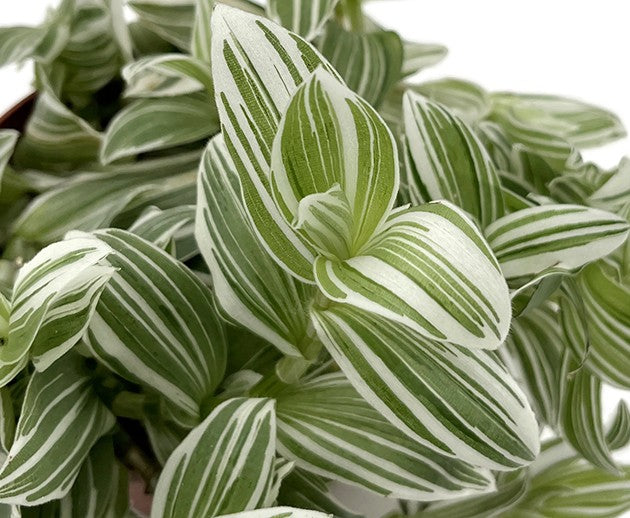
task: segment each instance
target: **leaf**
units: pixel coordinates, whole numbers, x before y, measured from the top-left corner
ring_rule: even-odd
[[[0,132],[0,193],[2,188],[2,182],[5,170],[10,160],[19,136],[17,131],[9,129],[1,129]]]
[[[392,31],[377,30],[372,32],[360,33],[346,31],[341,25],[334,21],[329,21],[318,43],[318,47],[324,56],[329,59],[332,66],[336,69],[347,84],[349,88],[370,104],[377,107],[382,103],[385,95],[394,84],[400,79],[403,59],[403,47],[402,42],[398,34]]]
[[[296,468],[285,479],[281,487],[278,499],[278,503],[284,505],[301,508],[307,507],[325,513],[330,513],[339,518],[359,518],[362,516],[347,508],[331,494],[326,480],[318,475]]]
[[[44,370],[76,344],[84,333],[104,287],[115,272],[107,259],[110,249],[106,245],[86,239],[78,238],[61,241],[46,247],[20,269],[16,279],[12,297],[8,339],[6,344],[0,348],[0,364],[5,366],[17,364],[30,353],[37,370]]]
[[[590,195],[589,199],[590,203],[604,207],[617,208],[627,202],[630,198],[630,157],[623,157],[617,168],[609,178],[594,192]]]
[[[562,431],[564,437],[584,458],[596,466],[615,474],[619,473],[606,441],[602,420],[601,405],[601,381],[590,373],[584,368],[579,368],[574,372],[570,373],[565,383],[565,397],[561,419]]]
[[[520,470],[512,473],[500,474],[497,481],[497,490],[489,493],[462,499],[437,503],[418,513],[418,517],[435,518],[485,518],[491,516],[504,516],[524,495],[528,488],[528,478],[526,470]]]
[[[444,105],[458,117],[462,119],[466,124],[475,124],[486,117],[490,110],[490,98],[487,92],[477,84],[468,81],[455,78],[444,79],[425,82],[413,87],[412,85],[411,90],[425,96],[435,102]]]
[[[274,21],[307,40],[313,40],[322,30],[327,20],[331,18],[338,0],[270,0],[267,6],[267,15]]]
[[[448,52],[447,48],[438,44],[431,44],[403,41],[403,57],[401,73],[401,77],[407,77],[413,75],[422,70],[438,63],[444,59]]]
[[[16,418],[11,394],[9,389],[5,387],[0,387],[0,457],[4,457],[10,450],[14,440],[16,424]]]
[[[307,305],[312,296],[312,289],[297,282],[276,264],[265,251],[249,221],[242,201],[238,178],[234,164],[229,155],[222,136],[217,136],[208,144],[199,170],[197,212],[195,234],[199,247],[212,275],[217,301],[225,317],[236,322],[267,340],[284,353],[294,356],[302,355],[298,347],[305,337],[308,322]]]
[[[508,290],[495,259],[480,233],[459,209],[445,202],[436,202],[396,213],[390,219],[382,232],[361,255],[342,262],[318,258],[315,264],[315,273],[319,288],[331,300],[359,308],[404,325],[429,338],[451,342],[470,348],[498,348],[508,333],[511,314]]]
[[[538,453],[538,428],[533,414],[524,395],[493,353],[456,347],[450,344],[430,341],[398,325],[356,309],[336,304],[325,310],[313,309],[312,316],[318,335],[333,358],[358,392],[391,423],[422,445],[446,456],[476,465],[499,470],[511,470],[530,463]]]
[[[0,28],[0,67],[13,63],[19,63],[34,54],[38,46],[46,34],[42,27],[36,27],[16,26],[14,27],[4,27]]]
[[[127,85],[124,95],[132,97],[160,98],[190,94],[204,90],[212,95],[213,87],[209,65],[193,57],[180,54],[172,54],[168,53],[155,56],[147,56],[125,66],[122,71],[122,75]]]
[[[135,101],[119,112],[110,123],[104,136],[100,157],[102,163],[107,164],[119,159],[145,152],[169,148],[203,139],[217,132],[219,125],[215,109],[209,97],[204,94],[191,94],[155,99],[142,99]]]
[[[504,214],[504,210],[499,178],[490,158],[471,128],[460,119],[442,107],[412,92],[407,92],[403,104],[408,163],[407,169],[411,200],[415,204],[443,198],[454,203],[476,218],[483,228]]]
[[[327,257],[343,259],[356,255],[382,226],[393,206],[398,188],[398,160],[394,137],[375,110],[323,69],[319,69],[297,89],[282,119],[272,150],[271,166],[272,170],[271,180],[274,197],[284,216],[300,233],[319,253]]]
[[[180,429],[171,422],[166,422],[156,418],[154,415],[146,419],[142,423],[146,431],[151,447],[151,449],[160,465],[164,466],[172,453],[180,444],[186,436],[187,431]]]
[[[168,459],[157,485],[151,514],[151,518],[162,518],[186,516],[196,516],[213,517],[223,514],[255,509],[265,500],[268,480],[272,473],[275,444],[275,424],[274,401],[266,399],[235,398],[222,403],[199,425],[194,428]]]
[[[98,151],[101,145],[101,135],[84,120],[72,112],[49,90],[45,89],[39,92],[34,108],[21,138],[18,142],[15,152],[14,161],[17,167],[64,173],[81,165],[98,160]]]
[[[516,94],[510,93],[496,93],[492,96],[494,102],[500,106],[506,105],[511,113],[519,118],[520,122],[532,128],[537,127],[544,131],[548,131],[565,139],[573,145],[580,148],[596,147],[626,136],[626,132],[621,122],[616,115],[602,108],[569,98],[550,95]]]
[[[304,40],[267,20],[223,5],[217,5],[212,18],[213,47],[212,52],[212,69],[217,104],[226,144],[238,172],[246,208],[255,230],[269,254],[286,270],[302,281],[313,282],[312,268],[314,253],[310,246],[303,242],[282,216],[272,198],[269,176],[272,144],[277,132],[280,118],[300,84],[324,61],[320,54]]]
[[[86,342],[94,355],[114,372],[126,379],[144,385],[161,394],[169,403],[179,425],[191,427],[198,422],[201,404],[211,396],[223,377],[226,359],[225,333],[214,308],[211,291],[186,267],[152,244],[126,231],[110,229],[95,232],[92,239],[97,243],[103,243],[113,250],[108,260],[117,270],[102,294],[86,336]]]
[[[211,15],[214,4],[214,0],[196,0],[195,15],[195,20],[192,32],[191,41],[191,52],[192,56],[208,64],[211,62]]]
[[[32,506],[63,497],[69,490],[91,448],[102,435],[111,429],[115,422],[114,417],[96,396],[91,387],[91,378],[82,363],[80,357],[70,354],[59,360],[44,372],[35,372],[29,382],[16,431],[16,437],[7,459],[0,470],[0,497],[4,503],[9,503]]]
[[[618,247],[625,241],[628,234],[628,223],[616,215],[600,210],[577,205],[545,205],[521,210],[503,217],[486,228],[486,237],[501,266],[502,270],[507,280],[536,274],[550,267],[562,268],[571,271],[607,255]]]
[[[532,404],[539,419],[553,428],[557,426],[565,380],[559,376],[562,364],[562,351],[563,337],[560,332],[558,319],[548,306],[543,306],[513,320],[510,333],[506,341],[506,350],[509,354],[512,365],[511,371],[529,395],[529,400]]]
[[[441,500],[488,490],[494,485],[491,474],[460,461],[440,455],[408,438],[362,399],[342,373],[320,376],[277,395],[278,435],[278,451],[282,456],[295,462],[297,466],[325,477],[364,488],[387,497],[423,501]]]
[[[611,451],[614,451],[626,447],[630,441],[630,410],[626,402],[622,400],[618,403],[614,418],[606,433],[606,443]]]
[[[273,508],[269,508],[246,512],[241,512],[228,515],[223,515],[218,518],[332,518],[332,515],[310,510],[287,507],[275,507]]]
[[[128,495],[129,489],[127,473],[127,469],[119,463],[114,454],[114,447],[111,435],[102,438],[94,445],[84,463],[70,492],[60,501],[60,516],[64,518],[103,518],[123,516],[128,508]]]

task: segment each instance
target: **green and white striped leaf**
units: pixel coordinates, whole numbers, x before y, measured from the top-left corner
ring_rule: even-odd
[[[365,310],[408,327],[429,338],[454,343],[469,348],[497,348],[502,344],[509,330],[511,311],[508,289],[495,258],[478,230],[462,211],[447,202],[435,202],[393,214],[383,230],[360,255],[341,262],[319,257],[315,264],[315,273],[319,288],[331,300]]]
[[[322,30],[327,20],[331,18],[338,0],[270,0],[267,5],[267,13],[269,17],[276,22],[307,40],[313,40]]]
[[[299,345],[305,336],[308,323],[307,306],[313,294],[312,288],[297,282],[271,259],[262,246],[249,221],[242,201],[237,172],[221,135],[210,141],[203,157],[199,172],[198,194],[195,235],[202,254],[211,272],[217,302],[226,318],[236,322],[270,342],[284,353],[294,356],[300,356]]]
[[[190,94],[205,90],[212,95],[213,88],[209,65],[193,57],[182,54],[163,54],[155,56],[148,56],[129,64],[122,69],[122,76],[126,83],[125,95],[129,97],[169,97]]]
[[[448,52],[447,48],[438,44],[431,44],[403,41],[403,57],[401,71],[401,77],[407,77],[413,75],[422,70],[438,63],[444,59]]]
[[[565,382],[563,408],[561,419],[562,433],[564,437],[583,457],[594,465],[600,468],[615,474],[619,473],[606,440],[602,419],[601,400],[601,381],[585,368],[579,368],[575,371],[570,373]],[[571,366],[576,367],[575,363]]]
[[[584,305],[584,321],[586,336],[582,335],[588,347],[588,356],[587,365],[594,373],[605,381],[622,388],[630,388],[630,282],[612,265],[600,261],[587,267],[578,278],[579,289],[578,294]]]
[[[473,216],[484,227],[503,215],[504,209],[499,177],[490,158],[480,141],[469,126],[442,106],[410,91],[404,97],[403,106],[407,155],[407,179],[411,201],[415,204],[442,199],[451,201]]]
[[[465,80],[454,78],[445,78],[447,79],[434,80],[411,86],[410,89],[425,96],[433,101],[444,105],[467,124],[474,124],[486,117],[490,110],[490,98],[487,92],[477,84]]]
[[[515,506],[524,496],[528,488],[528,478],[526,469],[513,472],[500,474],[497,478],[497,490],[468,498],[442,502],[434,504],[419,513],[418,516],[424,518],[483,518],[509,516],[509,510]]]
[[[312,316],[318,335],[333,358],[359,393],[389,421],[420,444],[449,457],[480,466],[500,470],[513,470],[529,463],[536,457],[539,449],[538,426],[525,396],[494,354],[486,351],[472,350],[427,340],[415,333],[389,321],[353,308],[336,304],[325,310],[314,308]]]
[[[7,344],[0,348],[0,364],[5,366],[17,364],[30,353],[38,370],[44,370],[77,343],[85,331],[104,287],[115,271],[107,260],[110,250],[107,245],[87,239],[75,238],[56,243],[45,248],[19,270],[13,291]]]
[[[335,497],[330,491],[328,485],[330,484],[325,479],[314,473],[295,468],[283,481],[278,498],[278,504],[300,508],[308,508],[325,513],[329,513],[340,518],[361,518],[361,515],[348,508]]]
[[[0,499],[5,503],[33,506],[59,498],[67,494],[79,472],[83,461],[96,441],[114,425],[115,418],[93,392],[91,378],[79,356],[69,354],[56,362],[44,372],[35,372],[29,382],[17,427],[15,439],[6,461],[0,469]]]
[[[511,279],[535,275],[551,267],[572,271],[609,254],[621,245],[627,238],[629,225],[625,220],[611,213],[579,205],[545,205],[521,210],[503,217],[488,226],[485,233],[489,243],[499,262],[506,278]]]
[[[273,468],[276,438],[274,401],[265,399],[235,398],[222,403],[200,424],[194,428],[168,459],[157,484],[151,514],[152,518],[214,517],[224,514],[252,510],[261,506],[266,499]]]
[[[400,79],[403,59],[403,47],[402,42],[398,34],[392,31],[377,30],[372,32],[362,33],[351,32],[346,30],[338,23],[331,20],[326,26],[323,35],[318,41],[318,47],[322,53],[343,78],[350,89],[366,100],[370,104],[376,107],[380,106],[386,94],[395,83]]]
[[[139,237],[122,230],[111,229],[94,232],[93,241],[107,245],[113,250],[108,260],[117,270],[102,294],[86,336],[87,343],[94,355],[112,370],[124,378],[142,384],[159,393],[169,402],[179,424],[190,428],[199,421],[201,404],[211,396],[222,379],[225,369],[226,355],[225,334],[215,310],[210,290],[188,269],[165,252]]]
[[[626,447],[630,441],[630,410],[627,404],[623,399],[618,403],[614,418],[606,433],[606,443],[611,451],[614,451]]]
[[[0,67],[13,63],[19,63],[33,55],[45,35],[45,30],[41,27],[37,27],[15,26],[16,27],[4,27],[0,28]]]
[[[551,134],[559,136],[578,148],[585,148],[597,146],[616,140],[625,136],[626,132],[618,117],[605,109],[573,99],[549,95],[518,94],[508,93],[492,93],[493,102],[501,109],[508,109],[510,113],[522,126],[525,131],[537,128],[541,131],[547,131]]]
[[[590,203],[603,208],[617,208],[630,201],[630,157],[623,157],[617,168],[607,181],[591,194],[589,198]]]
[[[394,138],[384,122],[373,108],[323,69],[319,69],[297,89],[281,121],[277,136],[273,144],[271,161],[272,171],[271,180],[274,197],[284,216],[319,253],[329,258],[344,259],[356,255],[382,226],[394,204],[399,182],[397,150]]]
[[[227,515],[223,515],[218,518],[332,518],[331,514],[315,511],[303,509],[299,509],[290,507],[275,507],[273,508],[266,508],[253,511],[236,513]]]
[[[198,254],[199,252],[194,236],[195,206],[185,205],[164,210],[152,206],[127,230],[151,242],[160,248],[166,250],[180,261],[185,261]]]
[[[17,167],[64,173],[81,165],[97,161],[99,149],[101,145],[101,135],[84,120],[69,110],[49,89],[40,92],[23,134],[16,147],[14,161]]]
[[[592,466],[580,459],[571,458],[553,464],[531,480],[529,490],[525,496],[510,513],[506,514],[507,518],[539,517],[594,518],[608,518],[622,516],[630,509],[630,468],[625,467],[621,476],[617,476]]]
[[[71,490],[60,502],[60,509],[59,518],[112,518],[124,516],[128,508],[129,492],[127,469],[119,463],[115,456],[113,442],[110,435],[102,438],[94,445],[82,466]]]
[[[130,0],[128,4],[138,16],[140,24],[149,29],[162,38],[184,51],[190,51],[191,35],[195,15],[194,0],[180,0],[165,2],[161,0]]]
[[[15,436],[16,420],[12,397],[9,389],[5,387],[0,387],[0,457],[4,458],[10,450]]]
[[[295,462],[297,466],[325,477],[361,487],[387,497],[423,501],[441,500],[483,492],[493,487],[494,481],[490,473],[460,461],[439,454],[407,437],[383,417],[360,396],[341,372],[318,377],[277,395],[278,437],[278,451],[280,455]]]
[[[211,61],[211,20],[212,10],[214,6],[214,0],[196,0],[195,7],[195,19],[191,39],[191,52],[192,56],[203,62],[209,64]]]
[[[1,129],[0,132],[0,194],[2,189],[2,182],[5,170],[12,155],[19,136],[17,131],[9,129]]]
[[[270,175],[271,150],[281,117],[298,87],[316,68],[324,63],[324,58],[307,42],[268,20],[219,4],[215,9],[212,20],[213,45],[212,56],[212,67],[216,98],[225,141],[239,175],[246,208],[255,230],[267,250],[280,265],[299,279],[308,282],[313,282],[312,266],[315,256],[313,249],[299,237],[289,223],[284,219],[271,194]]]
[[[152,99],[142,99],[135,101],[119,112],[110,123],[104,136],[100,156],[101,162],[105,165],[121,158],[137,155],[144,152],[159,150],[197,141],[215,134],[219,129],[219,123],[214,105],[210,97],[202,93]]]
[[[515,378],[526,391],[539,420],[553,428],[557,426],[565,381],[560,375],[563,359],[562,350],[563,340],[557,315],[547,305],[533,310],[513,320],[510,333],[506,341],[506,347],[501,351],[508,353],[508,365]]]

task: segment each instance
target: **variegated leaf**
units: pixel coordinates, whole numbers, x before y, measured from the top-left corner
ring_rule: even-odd
[[[6,461],[0,469],[0,498],[2,502],[32,506],[60,498],[67,494],[79,472],[83,461],[96,441],[114,425],[115,418],[97,397],[92,388],[92,380],[79,355],[69,354],[56,362],[44,372],[37,372],[30,378],[16,432],[16,436]]]
[[[336,5],[339,0],[270,0],[267,5],[267,13],[270,18],[295,33],[308,40],[312,40],[320,33],[326,22],[333,14]]]
[[[43,27],[36,27],[17,26],[13,27],[4,27],[0,28],[0,67],[13,63],[19,63],[33,55],[46,33]]]
[[[161,0],[130,0],[128,4],[138,17],[140,24],[149,29],[165,40],[185,51],[190,51],[191,37],[195,14],[195,5],[194,0],[177,0],[173,2],[165,2]]]
[[[195,19],[191,37],[191,53],[193,57],[208,64],[211,62],[211,16],[214,5],[214,0],[196,0],[195,9]]]
[[[392,31],[376,30],[371,32],[361,33],[347,31],[341,25],[334,21],[330,21],[326,26],[324,33],[318,42],[318,47],[322,53],[326,57],[347,83],[348,87],[373,106],[378,107],[382,102],[385,95],[400,78],[403,58],[403,49],[402,42],[398,34]]]
[[[350,509],[337,499],[331,492],[329,488],[329,481],[311,472],[309,472],[296,468],[285,478],[281,487],[278,499],[278,504],[300,508],[308,508],[325,513],[330,513],[339,518],[361,518],[361,515]]]
[[[204,155],[199,172],[198,195],[195,235],[203,256],[211,272],[218,303],[226,317],[237,322],[270,342],[286,354],[297,356],[301,354],[299,348],[301,342],[305,337],[307,325],[307,305],[313,293],[313,289],[297,282],[277,265],[268,255],[260,243],[248,218],[242,201],[237,172],[221,136],[216,136],[209,144]]]
[[[403,58],[401,72],[401,76],[405,77],[413,75],[422,70],[438,63],[444,59],[448,52],[447,48],[438,44],[429,44],[405,41],[403,43]]]
[[[562,433],[565,438],[583,457],[594,465],[615,474],[619,473],[606,440],[602,421],[601,400],[601,380],[593,375],[585,368],[581,368],[575,362],[571,365],[575,371],[570,373],[567,377],[566,382],[561,421]]]
[[[487,92],[477,84],[465,80],[454,78],[447,78],[433,81],[424,82],[418,85],[411,86],[410,89],[427,97],[433,101],[444,105],[467,124],[475,124],[487,116],[490,110],[490,98]]]
[[[235,398],[222,403],[200,424],[194,428],[168,459],[157,485],[151,513],[152,518],[212,517],[224,514],[251,510],[260,507],[266,499],[269,488],[268,482],[272,474],[276,439],[274,401],[266,399]]]
[[[119,159],[145,152],[159,150],[197,141],[215,134],[219,129],[219,123],[214,105],[210,97],[204,93],[191,94],[153,99],[142,99],[135,101],[119,112],[110,123],[104,136],[100,156],[101,162],[107,164]]]
[[[10,391],[7,387],[0,387],[0,457],[4,458],[10,451],[15,436],[16,418],[14,410],[14,406]]]
[[[255,229],[266,249],[281,266],[301,280],[313,282],[312,266],[315,257],[313,249],[298,236],[276,206],[272,197],[269,176],[272,144],[277,132],[281,115],[286,109],[296,88],[324,61],[320,54],[306,41],[265,19],[220,4],[215,8],[212,20],[213,45],[212,56],[212,67],[216,98],[225,141],[239,175],[247,211]]]
[[[494,482],[491,474],[460,461],[441,455],[409,438],[387,421],[359,395],[342,372],[318,377],[277,395],[278,435],[278,451],[283,457],[293,460],[297,466],[325,477],[358,486],[388,497],[422,501],[442,500],[486,491],[492,487]]]
[[[627,403],[622,399],[618,404],[613,421],[611,423],[606,433],[606,443],[611,451],[614,451],[626,447],[630,441],[630,410]]]
[[[392,209],[398,189],[398,159],[394,137],[373,108],[323,69],[318,69],[295,93],[282,119],[272,150],[271,166],[272,170],[271,180],[274,197],[284,216],[319,253],[329,258],[345,259],[357,255],[380,228]]]
[[[4,173],[7,166],[12,155],[19,136],[17,131],[9,129],[1,129],[0,132],[0,192],[1,192]]]
[[[123,68],[122,74],[127,86],[124,94],[129,97],[168,97],[189,94],[205,90],[212,95],[213,87],[209,64],[203,62],[190,56],[182,54],[162,54],[155,56],[148,56],[129,64]]]
[[[420,444],[444,455],[477,465],[498,470],[512,470],[530,463],[539,451],[538,426],[524,394],[505,370],[494,353],[457,347],[450,344],[430,341],[392,322],[347,306],[335,304],[326,309],[313,309],[312,316],[318,335],[334,359],[360,394],[389,421]]]
[[[15,165],[20,167],[64,173],[81,165],[97,161],[99,149],[101,145],[101,136],[94,128],[64,105],[49,89],[40,92],[23,134],[16,147],[14,158]]]
[[[495,258],[479,231],[459,209],[445,202],[436,202],[393,214],[383,230],[359,256],[343,261],[318,258],[315,264],[315,273],[319,288],[330,299],[350,306],[354,306],[402,324],[432,339],[451,342],[470,348],[497,348],[504,341],[509,329],[511,314],[508,289]]]
[[[412,92],[407,92],[404,98],[405,139],[407,146],[407,180],[412,202],[416,204],[434,200],[445,199],[454,203],[476,218],[483,228],[504,214],[504,209],[499,178],[492,162],[478,138],[467,124],[444,108]]]
[[[275,507],[256,510],[255,511],[243,512],[220,516],[219,518],[332,518],[331,514],[316,511],[286,507]]]
[[[531,276],[539,273],[550,267],[561,268],[572,271],[607,255],[620,246],[627,238],[629,225],[625,220],[611,213],[578,205],[544,205],[521,210],[503,217],[486,228],[487,239],[501,266],[502,271],[507,279]]]
[[[60,511],[59,518],[112,518],[124,516],[128,508],[129,492],[127,469],[119,463],[115,455],[113,441],[111,436],[105,436],[94,445],[82,466],[70,492],[60,500]]]
[[[199,421],[201,404],[211,396],[223,377],[226,359],[225,338],[223,327],[215,311],[210,290],[188,269],[165,252],[144,240],[126,231],[111,229],[94,232],[92,240],[97,243],[103,243],[113,249],[108,260],[117,270],[104,290],[88,329],[86,340],[93,354],[112,370],[124,378],[144,385],[159,393],[168,401],[173,417],[182,425],[190,428]]]
[[[598,189],[589,196],[590,203],[603,208],[615,209],[630,201],[630,157],[624,157],[612,174]]]
[[[38,370],[44,370],[77,343],[85,331],[104,287],[115,271],[107,260],[110,250],[106,244],[82,238],[72,238],[50,245],[42,250],[19,270],[13,291],[7,343],[0,349],[0,364],[5,366],[18,364],[30,353]]]

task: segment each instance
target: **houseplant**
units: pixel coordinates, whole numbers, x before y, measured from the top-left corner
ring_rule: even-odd
[[[28,516],[126,516],[128,469],[142,475],[153,498],[152,517],[357,515],[330,495],[330,480],[349,484],[400,502],[400,516],[611,516],[630,506],[630,472],[610,454],[630,441],[630,415],[624,404],[606,429],[600,415],[601,384],[630,385],[628,229],[630,164],[625,159],[611,172],[583,162],[579,151],[623,136],[620,120],[605,110],[570,99],[538,95],[488,92],[462,79],[415,83],[407,78],[445,55],[441,46],[406,42],[364,15],[360,0],[272,0],[265,9],[250,1],[131,0],[138,19],[127,25],[117,0],[64,0],[40,27],[4,28],[0,34],[0,63],[33,59],[38,96],[24,131],[2,130],[0,142],[2,256],[0,286],[1,513]],[[555,435],[540,445],[543,425]]]

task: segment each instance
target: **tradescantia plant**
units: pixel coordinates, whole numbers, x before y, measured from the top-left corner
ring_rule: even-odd
[[[249,0],[128,0],[135,19],[127,23],[120,0],[63,0],[40,27],[0,28],[0,64],[33,60],[38,94],[24,129],[0,129],[0,458],[0,516],[129,517],[128,471],[142,475],[152,499],[151,518],[234,516],[239,518],[361,516],[338,488],[348,484],[396,504],[396,517],[551,516],[615,516],[630,508],[630,467],[616,463],[614,452],[630,443],[630,411],[622,402],[610,424],[601,419],[602,384],[630,389],[630,160],[609,171],[582,160],[581,151],[625,135],[619,119],[603,109],[564,97],[490,92],[462,79],[417,82],[416,73],[445,57],[444,47],[405,41],[364,14],[360,0],[270,0],[266,6]]]

